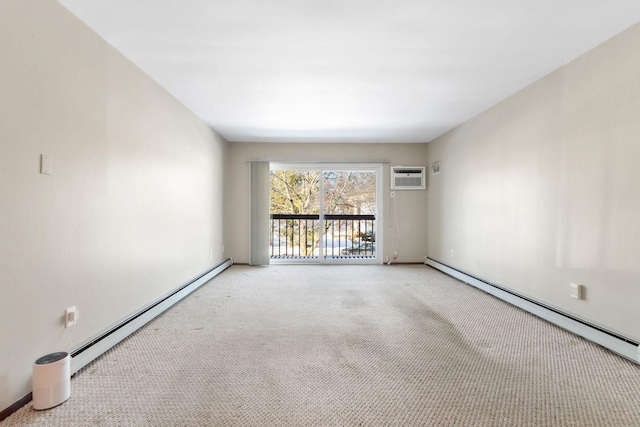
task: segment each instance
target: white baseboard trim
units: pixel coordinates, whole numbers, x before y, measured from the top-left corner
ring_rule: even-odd
[[[548,306],[543,303],[519,294],[504,287],[474,276],[466,272],[456,269],[431,258],[427,258],[424,263],[461,281],[473,286],[554,324],[562,328],[600,345],[636,363],[640,363],[640,346],[637,342],[573,316],[558,309]]]
[[[86,342],[71,352],[72,358],[72,375],[76,373],[81,369],[150,321],[232,265],[234,260],[228,258],[220,264],[200,274],[154,301]]]

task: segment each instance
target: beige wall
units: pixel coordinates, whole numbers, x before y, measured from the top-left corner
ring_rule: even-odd
[[[398,262],[422,262],[427,252],[427,235],[425,223],[427,209],[426,200],[426,190],[395,191],[395,200],[397,204],[398,224],[400,228],[400,240],[398,240],[393,206],[390,201],[389,166],[402,165],[418,166],[427,164],[426,149],[425,144],[348,144],[244,143],[234,142],[229,144],[228,168],[229,176],[227,181],[229,198],[226,203],[227,224],[229,224],[226,235],[227,251],[236,263],[248,263],[250,254],[250,160],[317,162],[361,162],[389,160],[384,166],[384,205],[385,231],[383,261],[388,254],[390,259],[398,248]]]
[[[640,24],[628,30],[438,139],[428,145],[429,161],[442,161],[443,174],[432,177],[428,195],[429,256],[436,259],[501,284],[635,339],[640,339],[640,166]],[[586,285],[586,299],[579,301],[569,297],[569,282]]]
[[[3,0],[0,4],[0,284],[0,411],[31,391],[31,365],[36,358],[53,351],[68,350],[223,259],[223,192],[225,141],[54,0]],[[62,323],[64,309],[76,304],[81,316],[77,326],[65,330]],[[40,153],[53,156],[53,176],[39,174]]]

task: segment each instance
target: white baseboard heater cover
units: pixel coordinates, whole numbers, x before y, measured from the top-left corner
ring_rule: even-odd
[[[640,347],[639,343],[580,319],[527,297],[518,294],[508,289],[442,263],[428,257],[424,263],[448,275],[475,287],[556,325],[604,347],[636,363],[640,363]]]
[[[228,258],[218,265],[200,274],[154,301],[83,344],[71,353],[72,358],[71,375],[75,373],[146,324],[229,267],[233,264],[232,258]]]

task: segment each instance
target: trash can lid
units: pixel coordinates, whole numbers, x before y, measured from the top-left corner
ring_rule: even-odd
[[[70,354],[67,352],[55,352],[57,353],[52,353],[41,357],[35,361],[35,364],[40,365],[42,365],[56,362],[61,360],[67,357]]]

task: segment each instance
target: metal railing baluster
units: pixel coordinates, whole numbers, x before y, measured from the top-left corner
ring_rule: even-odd
[[[316,226],[319,222],[321,216],[312,214],[271,214],[271,234],[270,241],[272,258],[315,258],[319,256],[325,256],[347,258],[351,257],[358,258],[375,258],[375,215],[352,215],[330,214],[324,215],[324,221],[328,224],[323,237],[324,245],[324,253],[313,254],[318,246],[319,230]],[[327,245],[331,237],[331,246]],[[273,247],[276,243],[278,246],[277,250]]]

